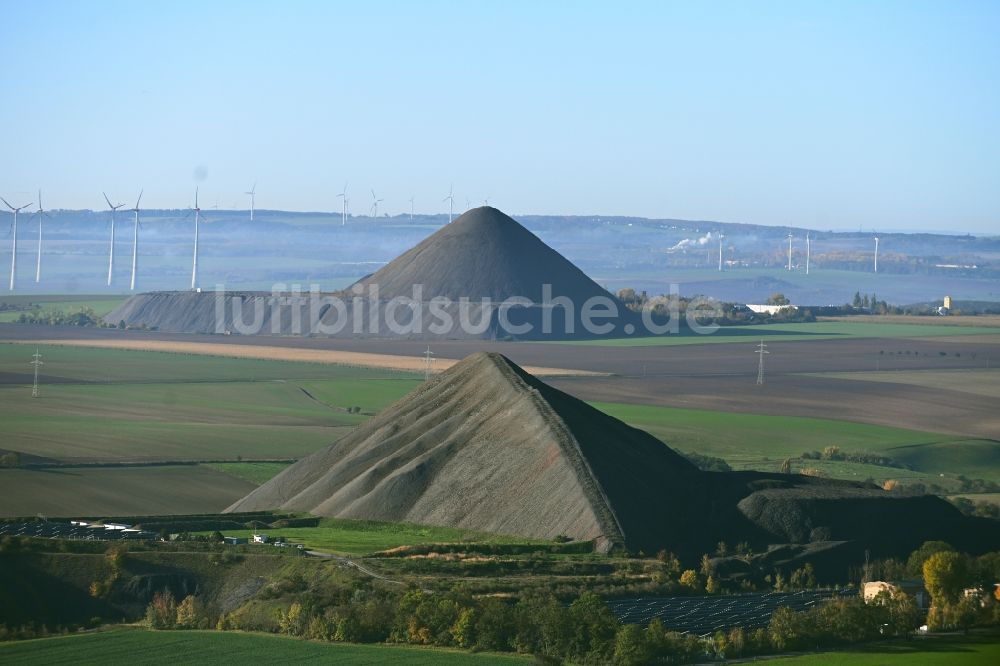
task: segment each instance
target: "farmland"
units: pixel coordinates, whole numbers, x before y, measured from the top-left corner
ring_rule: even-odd
[[[41,398],[33,399],[20,382],[1,384],[5,448],[57,460],[77,462],[192,460],[224,460],[242,458],[297,458],[335,440],[365,417],[347,412],[349,406],[372,412],[408,391],[417,381],[409,375],[376,370],[208,357],[202,358],[151,352],[130,352],[42,347],[46,364]],[[23,362],[25,347],[0,344],[0,371],[10,378]],[[296,380],[300,377],[311,378],[306,392]]]
[[[39,513],[48,516],[89,515],[133,515],[219,511],[254,488],[253,484],[201,465],[167,466],[21,469],[0,469],[0,516],[33,516]]]
[[[1000,641],[995,634],[982,634],[970,636],[951,636],[931,637],[913,641],[856,646],[841,650],[796,656],[765,659],[754,659],[755,663],[783,666],[909,666],[913,664],[924,666],[978,666],[984,664],[994,664],[1000,661]]]
[[[143,664],[171,664],[194,663],[202,664],[261,663],[336,663],[360,666],[373,666],[389,662],[405,666],[460,665],[485,666],[532,663],[529,658],[506,655],[479,654],[428,648],[320,643],[272,635],[231,632],[190,631],[186,632],[159,632],[128,628],[121,628],[108,631],[0,644],[0,661],[27,665],[64,663],[101,665],[134,663],[139,655]]]
[[[19,500],[0,500],[0,513],[66,515],[68,511],[111,514],[219,510],[279,471],[284,465],[330,443],[416,387],[423,377],[391,370],[263,359],[43,345],[42,397],[31,399],[30,351],[25,345],[0,344],[0,410],[4,436],[1,448],[55,464],[107,463],[204,462],[204,467],[180,466],[67,470],[68,494],[47,492],[39,482],[43,471],[2,470]],[[560,388],[588,400],[614,416],[653,433],[674,448],[724,458],[736,469],[776,470],[784,458],[793,458],[793,470],[810,467],[829,477],[935,483],[959,491],[955,476],[1000,480],[1000,447],[989,434],[995,432],[995,371],[983,367],[993,345],[880,339],[774,343],[769,367],[775,373],[762,390],[748,391],[725,370],[740,361],[753,370],[754,359],[739,346],[637,347],[617,349],[614,359],[582,352],[579,346],[521,343],[491,345],[527,362],[581,367],[610,375],[548,380]],[[844,452],[878,452],[906,465],[911,469],[829,460],[798,460],[798,455],[836,445]],[[136,490],[124,504],[109,503],[100,492],[110,474],[130,479]],[[143,481],[175,489],[160,502],[144,501]],[[336,341],[338,347],[384,354],[384,343]],[[267,344],[317,346],[331,341],[273,338]],[[469,343],[435,344],[443,355],[462,356]],[[859,370],[877,362],[891,371],[829,373],[836,366]],[[417,351],[417,343],[400,341],[398,352]],[[60,328],[6,325],[9,329],[43,330]],[[978,341],[984,336],[964,335],[953,340]],[[843,408],[831,413],[830,401],[840,402]],[[106,331],[100,334],[117,336],[132,332]],[[811,399],[818,409],[803,409]]]
[[[0,311],[0,322],[11,322],[16,321],[22,312],[31,312],[44,313],[58,311],[71,312],[83,309],[89,309],[99,316],[105,315],[123,302],[126,296],[81,295],[77,296],[59,295],[17,296],[7,295],[0,298],[0,302],[17,306],[35,306],[30,310],[22,310]]]
[[[934,318],[921,318],[927,323],[840,320],[803,323],[788,323],[753,325],[742,325],[721,327],[713,333],[703,335],[692,333],[665,336],[566,341],[550,344],[565,344],[606,347],[629,347],[732,343],[745,341],[751,338],[788,342],[810,340],[866,338],[913,338],[943,336],[988,335],[997,333],[996,318],[990,317],[987,325],[941,324]]]
[[[836,446],[845,452],[879,453],[907,466],[911,469],[847,462],[810,460],[797,463],[799,467],[812,467],[831,477],[861,480],[869,478],[880,481],[890,478],[902,481],[930,481],[946,484],[958,474],[1000,482],[1000,444],[990,440],[959,439],[946,435],[845,421],[801,417],[760,415],[608,403],[594,403],[602,410],[630,424],[648,431],[676,449],[723,458],[735,468],[776,471],[783,458],[797,458],[807,452],[820,451],[829,446]]]

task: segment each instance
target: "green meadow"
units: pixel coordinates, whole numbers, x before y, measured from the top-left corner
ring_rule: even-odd
[[[953,635],[928,637],[904,642],[879,643],[849,647],[841,650],[786,657],[756,658],[753,663],[780,666],[982,666],[1000,663],[1000,636],[991,633],[968,636]]]
[[[458,543],[465,542],[507,544],[537,543],[544,544],[549,542],[518,536],[507,536],[457,528],[351,519],[323,518],[317,527],[296,527],[260,530],[271,536],[283,536],[293,543],[300,543],[311,549],[343,555],[364,555],[403,546],[432,543]],[[253,530],[225,530],[225,536],[249,537],[253,534]]]
[[[602,411],[653,434],[675,449],[723,458],[735,468],[776,471],[784,458],[795,458],[807,452],[820,451],[829,446],[838,446],[844,453],[867,452],[883,454],[912,468],[906,469],[847,462],[807,460],[794,463],[795,470],[805,467],[818,468],[827,476],[860,480],[871,478],[878,480],[891,479],[931,482],[947,485],[958,475],[1000,481],[1000,443],[988,440],[958,439],[953,436],[884,426],[805,417],[761,415],[612,403],[593,403]]]
[[[193,631],[151,631],[134,628],[120,628],[112,630],[0,644],[0,662],[27,666],[61,664],[105,666],[119,664],[136,664],[173,666],[179,664],[272,664],[276,663],[319,664],[337,663],[352,666],[377,666],[388,663],[404,666],[447,666],[451,665],[494,666],[532,663],[531,659],[512,655],[478,654],[453,650],[398,646],[321,643],[274,635],[233,632]]]
[[[23,383],[0,385],[0,415],[5,448],[41,457],[73,461],[107,461],[287,459],[299,458],[335,440],[366,418],[364,414],[348,413],[348,407],[359,407],[369,415],[411,390],[418,380],[411,374],[380,370],[318,364],[250,360],[154,352],[42,346],[43,365],[40,398],[31,398],[27,361],[33,349],[22,345],[0,344],[0,372],[23,375]]]

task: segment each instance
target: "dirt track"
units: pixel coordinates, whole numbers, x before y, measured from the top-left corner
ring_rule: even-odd
[[[260,345],[216,344],[170,340],[102,340],[42,339],[38,340],[12,340],[11,342],[25,344],[69,346],[206,355],[251,359],[290,361],[366,367],[416,372],[425,371],[425,362],[423,358],[395,355],[334,350],[306,349]],[[594,376],[600,374],[590,371],[530,366],[526,370],[539,377]],[[457,362],[454,358],[432,359],[431,372],[438,372],[448,369]]]
[[[599,377],[551,377],[546,381],[583,399],[759,413],[810,416],[874,423],[964,436],[1000,439],[1000,410],[995,399],[942,389],[838,378],[805,376],[801,373],[895,371],[1000,367],[1000,344],[992,335],[938,338],[851,339],[783,342],[769,340],[765,386],[755,386],[757,360],[754,351],[755,341],[670,347],[607,347],[479,341],[444,341],[430,345],[438,359],[460,359],[476,351],[499,351],[524,367],[569,368],[611,375]],[[204,336],[153,332],[0,324],[0,340],[80,340],[193,342],[231,347],[259,346],[297,350],[330,350],[402,357],[418,364],[427,342],[403,340],[339,340],[319,338]]]

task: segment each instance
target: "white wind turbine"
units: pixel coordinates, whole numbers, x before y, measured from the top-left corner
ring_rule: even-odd
[[[877,234],[874,237],[874,272],[877,273],[878,265],[878,260],[879,238]]]
[[[17,216],[21,210],[30,207],[34,203],[30,203],[17,207],[12,206],[7,200],[0,197],[4,204],[8,206],[13,213],[12,233],[13,237],[11,269],[9,290],[13,291],[15,287],[16,264],[17,248]]]
[[[792,250],[793,234],[789,232],[788,237],[788,253],[787,270],[792,271]]]
[[[807,233],[806,240],[806,275],[809,275],[810,271],[811,249],[811,239],[809,233]]]
[[[144,190],[141,190],[133,209],[134,215],[133,243],[132,254],[130,290],[134,291],[136,279],[137,261],[137,252],[138,230],[140,225],[139,220],[139,205]]]
[[[254,183],[250,190],[244,193],[250,197],[250,222],[254,222],[255,195],[256,181]]]
[[[41,190],[38,191],[38,209],[37,213],[38,217],[38,240],[36,266],[36,275],[35,280],[36,284],[40,282],[42,247],[42,242],[43,238],[42,233],[43,218],[48,216],[46,215],[42,206]]]
[[[410,206],[410,221],[412,224],[414,213],[414,198],[412,195],[409,200]]]
[[[199,252],[200,208],[198,202],[198,189],[196,186],[195,201],[193,210],[195,216],[193,260],[192,268],[191,289],[196,291],[197,285],[198,257]]]
[[[348,183],[346,181],[342,193],[338,194],[338,198],[343,198],[342,226],[346,226],[346,221],[348,205],[347,190]]]
[[[450,186],[448,196],[441,201],[445,201],[449,202],[449,223],[451,223],[453,218],[453,206],[454,202],[453,191],[453,186]]]
[[[371,215],[373,218],[377,218],[378,210],[378,204],[384,201],[384,199],[378,199],[373,188],[371,191],[373,199],[373,203],[371,209]]]
[[[117,210],[126,204],[120,203],[117,205],[112,205],[106,193],[102,192],[103,195],[111,211],[111,230],[109,256],[109,264],[107,278],[107,286],[111,286],[112,282],[115,241],[115,217]]]

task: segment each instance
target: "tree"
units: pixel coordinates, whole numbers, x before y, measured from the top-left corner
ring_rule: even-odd
[[[796,647],[800,638],[800,624],[798,615],[788,607],[779,607],[772,616],[768,628],[768,636],[771,644],[775,650],[782,651]]]
[[[900,590],[886,590],[881,591],[871,602],[885,608],[885,618],[884,623],[888,634],[898,637],[909,637],[915,629],[919,627],[923,618],[914,598]]]
[[[475,635],[476,613],[474,609],[470,608],[465,608],[460,613],[458,619],[451,630],[453,641],[458,647],[469,648],[475,644]]]
[[[956,603],[968,582],[969,574],[965,558],[957,552],[951,551],[937,552],[927,558],[922,567],[924,585],[932,597],[934,605],[943,607]]]
[[[498,599],[491,598],[483,601],[478,609],[474,631],[475,635],[475,646],[479,649],[491,651],[504,651],[512,648],[516,629],[513,610],[508,604]]]
[[[781,464],[779,471],[784,474],[791,474],[791,459],[786,458]]]
[[[697,593],[702,591],[701,582],[696,571],[689,569],[681,573],[680,582],[681,586],[687,588],[691,591]]]
[[[612,658],[615,645],[615,638],[618,627],[618,621],[604,602],[593,592],[584,592],[570,605],[569,612],[572,636],[567,657],[576,662],[590,661],[607,664]]]
[[[656,557],[664,564],[664,570],[670,578],[677,578],[681,572],[681,564],[679,559],[674,553],[661,550]]]
[[[628,624],[619,628],[615,637],[615,644],[612,662],[617,666],[636,666],[648,663],[651,656],[651,647],[642,628],[635,624]]]
[[[287,611],[279,610],[278,614],[279,632],[289,635],[298,636],[302,634],[305,627],[305,618],[301,604],[297,602],[293,602]]]
[[[746,649],[747,640],[745,630],[741,627],[735,627],[729,631],[727,636],[728,650],[731,656],[740,657]]]
[[[331,641],[333,637],[333,630],[329,623],[321,615],[316,615],[311,618],[306,633],[307,637],[313,640],[327,641]]]
[[[168,588],[162,592],[155,593],[152,601],[147,607],[145,622],[148,627],[154,629],[168,629],[173,628],[177,616],[176,611],[177,608],[175,598]]]
[[[964,634],[968,634],[970,628],[976,624],[981,608],[981,603],[978,595],[973,594],[964,596],[951,608],[952,624],[957,627],[963,630]]]
[[[714,576],[710,575],[706,578],[705,589],[706,594],[717,594],[721,591],[721,587],[719,583]]]
[[[194,595],[187,595],[177,607],[176,614],[176,627],[180,629],[194,629],[198,627],[203,615],[203,607],[200,601]]]
[[[789,300],[783,293],[777,292],[768,297],[766,304],[771,305],[777,305],[781,306],[788,305],[791,304]]]
[[[941,541],[926,541],[918,548],[912,552],[907,560],[906,566],[908,575],[918,577],[923,575],[923,563],[932,555],[939,552],[954,551],[955,549],[948,543]]]

